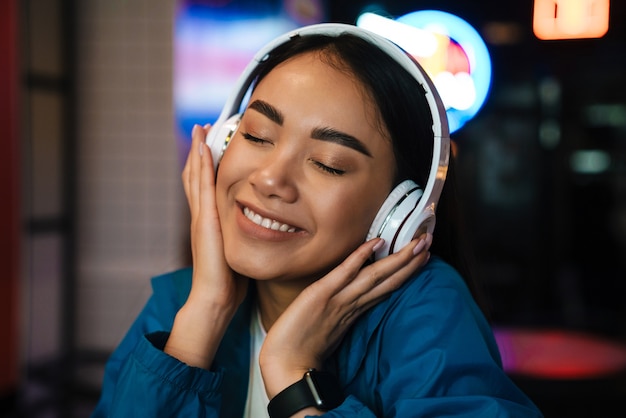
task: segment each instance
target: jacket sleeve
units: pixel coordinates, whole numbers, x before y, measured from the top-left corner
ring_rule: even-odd
[[[164,417],[175,416],[218,417],[221,401],[222,371],[211,371],[188,366],[163,352],[175,315],[181,304],[179,290],[171,284],[178,273],[167,279],[158,278],[152,281],[154,292],[122,341],[107,362],[99,401],[92,414],[92,418],[117,417]]]
[[[349,395],[342,405],[323,416],[328,417],[404,417],[542,417],[541,412],[514,384],[502,369],[499,352],[489,325],[476,305],[462,280],[455,271],[440,262],[438,267],[425,268],[416,279],[373,310],[362,327],[372,329],[349,341],[351,345],[339,360],[342,365],[358,364],[352,376],[348,370],[346,391]]]

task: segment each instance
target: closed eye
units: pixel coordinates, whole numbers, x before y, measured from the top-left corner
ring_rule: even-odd
[[[316,166],[323,171],[332,175],[340,176],[341,175],[345,174],[345,172],[346,171],[333,168],[319,162],[320,161],[311,160],[315,166]]]
[[[244,139],[251,142],[261,144],[269,143],[270,141],[257,137],[245,132],[243,132],[241,133]]]

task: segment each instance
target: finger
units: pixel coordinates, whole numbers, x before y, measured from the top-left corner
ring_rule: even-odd
[[[203,152],[205,147],[203,146],[205,134],[204,130],[200,125],[195,125],[192,130],[192,141],[189,156],[189,165],[187,181],[187,189],[188,199],[191,211],[192,219],[199,213],[200,199],[200,186],[201,164],[201,152]]]
[[[190,173],[190,161],[192,156],[193,150],[193,146],[190,146],[189,152],[188,152],[184,166],[181,174],[181,178],[185,194],[188,204],[190,203],[189,184],[188,185]],[[193,138],[192,141],[193,143]]]
[[[427,255],[427,248],[431,245],[427,234],[412,241],[397,253],[392,254],[360,270],[355,278],[345,285],[340,299],[344,304],[359,305],[369,304],[372,300],[376,300],[399,287],[407,278],[425,262]]]
[[[210,150],[206,143],[202,142],[199,145],[200,153],[199,151],[200,157],[199,182],[199,194],[198,198],[200,214],[205,214],[211,209],[215,207],[215,177]]]
[[[422,233],[418,238],[418,243],[412,247],[412,254],[416,255],[421,252],[427,252],[430,248],[432,241],[433,237],[431,233]],[[414,244],[410,243],[406,247],[410,247]]]
[[[380,281],[378,285],[367,292],[357,297],[350,306],[350,308],[342,318],[341,325],[346,326],[350,326],[360,315],[376,305],[390,296],[392,292],[400,288],[412,275],[419,265],[429,258],[430,254],[425,252],[416,257],[416,261],[417,267],[406,266],[400,270],[384,280]]]
[[[194,152],[197,152],[197,150],[194,146],[195,143],[193,133],[195,126],[192,129],[191,142],[182,173],[181,177],[188,203],[191,205],[190,198],[191,198],[190,193],[189,182],[191,174],[191,160],[192,162]]]
[[[398,272],[403,272],[415,266],[419,267],[423,262],[432,242],[432,235],[428,233],[424,233],[419,237],[411,241],[403,248],[398,252],[390,255],[368,266],[363,272],[368,274],[363,281],[363,285],[370,288],[377,287]]]
[[[313,284],[316,287],[322,288],[326,290],[326,294],[330,296],[339,292],[349,284],[359,273],[365,264],[380,247],[384,244],[384,240],[380,238],[376,238],[362,244],[353,252],[340,264],[327,275]]]
[[[353,282],[351,292],[358,300],[359,309],[363,310],[367,309],[398,288],[429,260],[430,254],[428,250],[431,240],[427,235],[425,238],[414,240],[399,252],[391,255],[365,268]]]

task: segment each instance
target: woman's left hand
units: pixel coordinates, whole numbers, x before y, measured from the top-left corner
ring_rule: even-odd
[[[362,244],[343,262],[324,277],[305,288],[281,315],[269,330],[261,351],[259,360],[267,394],[270,399],[289,385],[301,379],[304,373],[310,368],[320,369],[328,356],[334,351],[349,328],[359,316],[401,286],[412,274],[426,263],[430,255],[428,251],[433,237],[429,234],[424,234],[418,239],[414,240],[399,252],[388,256],[364,267],[365,263],[380,245],[380,239],[375,239]]]

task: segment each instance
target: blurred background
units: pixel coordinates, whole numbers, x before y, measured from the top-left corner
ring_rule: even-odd
[[[238,74],[259,47],[288,29],[316,22],[357,23],[390,36],[408,50],[435,39],[433,54],[416,56],[433,76],[449,110],[469,238],[475,251],[477,276],[483,284],[489,312],[507,371],[549,417],[626,417],[626,158],[626,5],[622,0],[413,1],[228,0],[4,0],[0,6],[0,119],[0,417],[87,417],[97,400],[104,363],[150,295],[150,277],[188,264],[188,214],[179,178],[192,124],[214,122]]]

